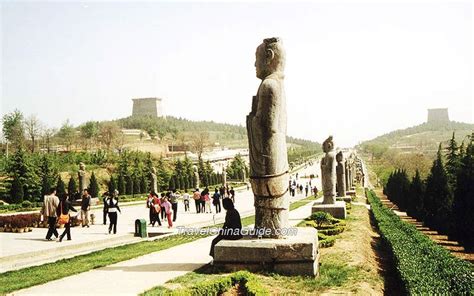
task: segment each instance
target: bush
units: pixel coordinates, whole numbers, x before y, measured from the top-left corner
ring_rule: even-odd
[[[321,227],[324,224],[329,224],[332,217],[329,213],[323,212],[314,212],[310,217],[310,219],[315,221],[317,225],[317,227]]]
[[[392,251],[399,276],[408,294],[467,295],[472,295],[474,292],[474,269],[472,265],[467,262],[455,257],[448,251],[417,230],[416,227],[403,221],[389,209],[384,207],[372,190],[367,193],[369,202],[382,237]]]

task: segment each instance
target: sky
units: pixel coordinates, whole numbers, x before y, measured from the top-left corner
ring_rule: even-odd
[[[288,115],[288,135],[322,142],[329,135],[333,135],[337,146],[348,147],[391,131],[426,122],[428,108],[449,108],[450,120],[474,123],[473,86],[473,26],[471,2],[415,1],[389,2],[324,1],[306,2],[140,2],[84,2],[0,1],[1,32],[0,61],[1,94],[0,116],[19,108],[26,116],[34,114],[47,126],[59,128],[68,118],[74,126],[90,120],[107,120],[126,117],[132,113],[132,98],[147,97],[162,97],[165,114],[195,120],[210,120],[243,125],[260,82],[255,76],[255,49],[266,37],[281,37],[286,51],[285,85]]]

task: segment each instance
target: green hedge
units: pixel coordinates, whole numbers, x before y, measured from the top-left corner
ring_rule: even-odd
[[[257,278],[251,273],[247,271],[239,271],[229,275],[199,283],[191,287],[174,290],[163,289],[162,287],[158,287],[141,294],[146,296],[155,295],[207,295],[219,295],[227,291],[237,284],[243,285],[244,295],[255,296],[261,296],[270,295],[269,291],[259,283]]]
[[[366,193],[376,221],[382,237],[391,249],[393,253],[397,271],[407,293],[414,295],[426,294],[433,295],[474,295],[474,269],[473,265],[465,261],[455,257],[446,249],[438,245],[429,238],[417,230],[416,227],[403,221],[389,209],[383,206],[379,199],[372,190]]]

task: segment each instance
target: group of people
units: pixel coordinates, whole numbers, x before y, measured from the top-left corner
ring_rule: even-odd
[[[176,221],[177,217],[178,204],[177,203],[179,196],[179,191],[171,191],[167,193],[161,193],[161,197],[158,197],[158,194],[153,191],[148,196],[146,204],[149,211],[150,225],[154,226],[156,222],[160,227],[162,224],[160,218],[160,213],[162,220],[166,216],[168,223],[168,228],[171,228],[173,226],[173,222]],[[173,211],[173,220],[171,217]]]
[[[291,196],[293,197],[297,194],[303,194],[304,191],[305,196],[308,196],[308,194],[313,193],[316,195],[317,195],[318,190],[316,186],[312,187],[311,184],[311,179],[309,182],[308,181],[304,187],[303,184],[300,184],[296,183],[296,180],[290,180],[289,183],[289,191]]]
[[[71,217],[70,212],[78,212],[73,206],[72,201],[76,199],[64,192],[59,198],[56,194],[56,188],[51,188],[49,194],[45,195],[43,205],[41,211],[41,219],[47,219],[48,225],[48,230],[46,236],[46,240],[53,240],[53,235],[60,243],[67,235],[67,240],[71,240]],[[109,234],[113,231],[116,235],[117,225],[117,211],[120,212],[120,209],[118,205],[118,200],[115,193],[111,195],[107,192],[103,194],[104,208],[104,226],[106,223],[106,215],[108,215],[110,221]],[[90,227],[90,218],[91,197],[87,189],[84,189],[82,193],[80,217],[82,227]],[[64,225],[64,231],[60,236],[57,230],[57,224]]]

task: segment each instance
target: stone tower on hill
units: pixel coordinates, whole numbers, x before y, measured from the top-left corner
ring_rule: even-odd
[[[132,99],[133,103],[132,117],[133,116],[146,116],[159,117],[163,117],[162,100],[161,98],[152,97],[150,98],[138,98]]]
[[[439,108],[435,109],[428,109],[428,123],[444,123],[449,122],[448,108]]]

